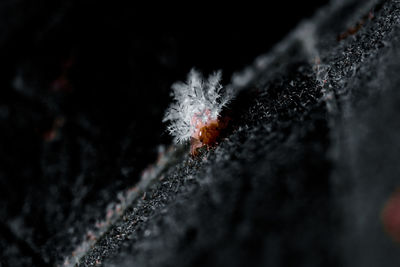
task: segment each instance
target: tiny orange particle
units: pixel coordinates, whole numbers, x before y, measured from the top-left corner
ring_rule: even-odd
[[[217,144],[217,142],[223,129],[227,127],[228,119],[210,119],[205,123],[195,118],[191,121],[195,122],[196,127],[196,131],[192,134],[191,139],[191,155],[196,157],[197,153],[197,149],[207,145],[207,149],[208,148],[212,147]]]
[[[397,190],[390,198],[385,205],[382,214],[382,218],[385,230],[392,238],[395,242],[400,242],[400,190]]]

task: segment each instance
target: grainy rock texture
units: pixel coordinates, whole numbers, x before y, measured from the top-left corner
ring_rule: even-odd
[[[3,196],[0,208],[0,266],[133,266],[386,266],[400,266],[399,207],[390,210],[385,208],[400,186],[400,119],[400,2],[393,0],[336,0],[317,11],[311,19],[302,22],[267,54],[258,57],[253,64],[232,76],[231,86],[240,93],[222,114],[231,119],[218,145],[211,150],[203,149],[198,157],[190,157],[187,146],[161,152],[157,163],[139,175],[157,153],[156,144],[170,142],[162,133],[161,119],[168,102],[166,86],[174,82],[172,73],[182,75],[190,66],[176,67],[171,59],[176,57],[174,40],[161,38],[162,48],[153,48],[160,53],[153,57],[135,55],[135,64],[116,65],[128,50],[127,46],[147,47],[149,38],[130,38],[115,31],[118,21],[106,28],[120,43],[109,42],[90,24],[86,24],[93,36],[85,37],[86,29],[79,30],[81,24],[71,18],[71,14],[84,14],[85,7],[72,2],[60,9],[48,5],[50,12],[59,12],[60,21],[72,20],[79,40],[85,40],[72,52],[66,48],[75,42],[61,36],[71,36],[69,30],[52,35],[53,29],[61,29],[57,21],[50,23],[36,20],[36,8],[27,9],[27,21],[38,21],[29,28],[41,32],[28,40],[43,54],[24,52],[13,70],[4,70],[3,86],[14,88],[0,93],[0,125],[1,145],[0,192]],[[3,49],[11,46],[22,31],[15,21],[2,38]],[[151,90],[124,90],[133,83],[140,87],[164,88],[156,101]],[[68,40],[63,52],[43,58],[49,47]],[[141,68],[155,68],[166,76],[141,75]],[[109,46],[117,49],[110,58],[99,58],[102,49]],[[228,75],[242,67],[242,63],[229,66]],[[132,106],[132,99],[139,99],[148,105]],[[59,61],[60,70],[45,71]],[[254,42],[259,53],[263,44]],[[4,56],[11,63],[15,55]],[[118,81],[116,89],[109,76]],[[75,88],[91,88],[79,92]],[[106,87],[114,87],[112,94]],[[128,17],[121,15],[121,22]]]
[[[82,266],[103,262],[105,266],[400,266],[400,248],[384,229],[381,215],[386,202],[400,184],[400,167],[398,163],[400,149],[399,93],[400,69],[400,3],[396,1],[333,1],[331,5],[319,11],[314,18],[302,24],[270,53],[260,58],[241,75],[235,77],[233,86],[242,86],[243,90],[231,106],[232,123],[223,141],[213,150],[193,159],[187,156],[165,173],[162,180],[149,187],[146,197],[135,202],[120,221],[105,234],[81,261]]]
[[[293,14],[282,24],[269,30],[267,35],[254,34],[246,29],[216,26],[204,31],[204,22],[200,30],[144,29],[146,22],[161,19],[153,10],[147,13],[128,3],[70,0],[61,3],[48,0],[33,2],[29,0],[3,0],[0,4],[0,240],[0,266],[53,266],[63,262],[65,258],[79,259],[100,235],[104,233],[140,193],[132,188],[140,179],[142,171],[156,159],[160,144],[171,144],[171,139],[165,132],[166,125],[162,124],[162,118],[170,100],[169,95],[171,83],[183,79],[193,66],[206,73],[220,69],[224,71],[225,79],[229,79],[232,73],[251,63],[256,56],[267,51],[305,16],[310,16],[321,1],[311,1],[306,5],[300,3],[294,5],[305,8],[303,12]],[[276,11],[273,16],[263,19],[263,23],[269,23],[288,12],[283,9],[286,5],[282,2],[268,6]],[[207,38],[199,38],[199,33],[206,34]],[[169,18],[173,15],[162,10]]]

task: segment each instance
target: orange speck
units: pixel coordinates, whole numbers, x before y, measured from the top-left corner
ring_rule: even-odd
[[[394,241],[399,242],[400,242],[400,189],[398,189],[389,199],[386,203],[383,209],[382,214],[382,218],[384,226],[385,231],[392,237]]]
[[[194,132],[191,137],[191,155],[196,157],[197,153],[197,149],[207,145],[207,148],[214,146],[216,144],[222,129],[226,128],[227,124],[228,124],[229,118],[222,119],[216,118],[218,119],[211,119],[210,111],[207,110],[205,113],[208,118],[208,121],[204,123],[200,117],[196,116],[192,118],[192,125],[194,125],[196,130]]]
[[[50,142],[54,140],[55,139],[57,135],[57,131],[53,129],[51,129],[43,133],[43,138],[46,142]]]

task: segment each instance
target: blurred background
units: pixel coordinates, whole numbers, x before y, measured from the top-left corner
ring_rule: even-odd
[[[88,225],[103,217],[107,204],[115,198],[118,191],[135,184],[142,170],[157,158],[157,149],[160,144],[170,144],[171,138],[166,134],[162,119],[164,112],[170,101],[170,87],[173,82],[185,79],[192,66],[206,74],[219,69],[223,70],[223,84],[229,83],[231,75],[252,63],[257,56],[266,52],[281,39],[301,20],[311,16],[315,10],[328,1],[280,1],[276,3],[266,2],[259,6],[236,7],[238,12],[226,10],[217,12],[210,7],[204,7],[204,13],[195,15],[192,10],[169,13],[145,12],[139,8],[120,3],[103,4],[96,1],[49,1],[3,0],[0,4],[0,266],[17,266],[24,263],[24,259],[38,266],[51,265],[73,250]],[[171,21],[177,21],[176,26],[167,27]]]

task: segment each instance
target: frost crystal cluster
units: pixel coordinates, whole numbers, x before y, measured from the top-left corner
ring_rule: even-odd
[[[187,83],[179,82],[172,84],[172,94],[174,98],[174,101],[167,110],[163,122],[169,121],[168,131],[173,136],[176,143],[181,143],[190,139],[190,137],[194,136],[199,127],[203,125],[207,125],[210,121],[216,121],[222,109],[232,98],[232,94],[230,94],[220,85],[221,75],[221,71],[216,72],[208,77],[208,79],[204,79],[201,73],[193,69],[188,75]]]

